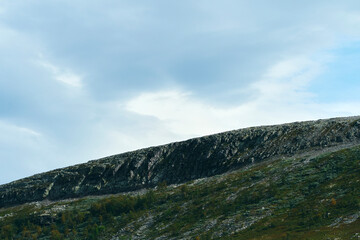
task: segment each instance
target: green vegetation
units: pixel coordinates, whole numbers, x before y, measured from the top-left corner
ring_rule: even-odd
[[[0,210],[0,239],[107,239],[115,235],[122,239],[130,239],[135,235],[142,239],[153,239],[159,236],[176,239],[182,238],[197,239],[345,239],[360,239],[360,146],[312,158],[283,159],[267,162],[234,172],[205,179],[197,180],[178,186],[168,186],[162,182],[157,188],[138,195],[121,195],[94,197],[52,203],[30,204]]]

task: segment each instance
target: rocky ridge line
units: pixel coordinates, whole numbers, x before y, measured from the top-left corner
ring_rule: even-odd
[[[180,183],[196,179],[220,174],[259,162],[278,157],[289,156],[339,147],[360,144],[360,117],[338,118],[314,121],[298,122],[287,124],[246,128],[169,144],[160,146],[147,148],[90,161],[86,163],[46,172],[6,184],[0,186],[0,208],[30,202],[45,200],[56,200],[93,195],[98,195],[125,192],[156,186],[160,182],[165,181],[169,184]]]

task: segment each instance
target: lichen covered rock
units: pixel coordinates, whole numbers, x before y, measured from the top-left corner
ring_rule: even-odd
[[[212,176],[277,157],[290,156],[312,152],[355,145],[360,143],[360,117],[349,117],[324,120],[301,122],[279,125],[247,128],[188,140],[116,155],[65,168],[55,170],[19,180],[0,186],[0,207],[44,200],[55,200],[94,195],[98,195],[131,191],[155,186],[159,183],[164,181],[168,184],[180,183],[195,179]]]

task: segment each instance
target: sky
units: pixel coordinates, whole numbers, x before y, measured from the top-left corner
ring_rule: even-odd
[[[360,115],[360,1],[344,0],[340,1],[324,0],[311,1],[261,0],[181,0],[126,1],[122,0],[0,0],[0,185],[41,172],[76,164],[118,153],[246,127],[334,117]]]

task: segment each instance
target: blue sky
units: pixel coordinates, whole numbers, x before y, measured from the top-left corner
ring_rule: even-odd
[[[47,0],[0,0],[0,184],[8,182],[40,172],[79,163],[109,155],[131,150],[244,127],[332,117],[360,115],[360,1],[250,1],[230,0],[184,1],[166,0],[143,1]]]

